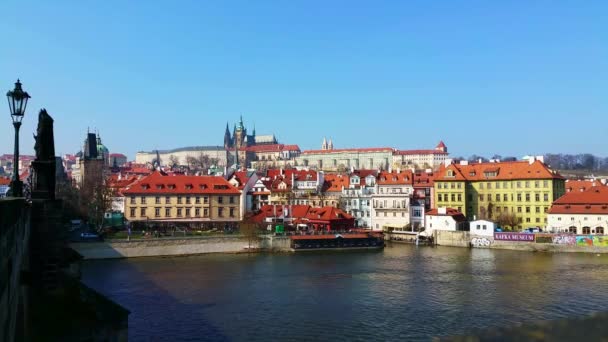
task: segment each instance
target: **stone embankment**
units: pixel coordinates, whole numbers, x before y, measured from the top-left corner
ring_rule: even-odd
[[[71,247],[86,259],[105,259],[162,256],[179,256],[218,253],[242,253],[254,251],[282,252],[291,251],[290,245],[291,241],[288,237],[262,236],[258,239],[249,239],[243,236],[220,236],[218,237],[175,238],[140,239],[136,240],[109,240],[101,242],[84,242],[72,243]]]
[[[494,236],[478,236],[466,231],[434,231],[434,237],[437,245],[445,246],[483,248],[515,250],[535,252],[569,252],[592,253],[600,254],[603,253],[608,253],[608,236],[588,235],[556,234],[547,234],[541,233],[537,234],[517,233],[495,233]]]

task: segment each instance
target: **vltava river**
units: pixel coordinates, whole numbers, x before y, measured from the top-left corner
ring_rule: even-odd
[[[546,254],[523,252],[441,247],[434,248],[405,245],[394,245],[381,252],[255,255],[215,255],[190,257],[89,261],[83,266],[83,281],[130,310],[129,339],[133,341],[165,340],[170,341],[257,341],[302,340],[358,341],[381,340],[428,340],[434,336],[448,336],[470,332],[476,329],[542,320],[581,316],[608,308],[606,285],[608,278],[608,255],[564,254]]]

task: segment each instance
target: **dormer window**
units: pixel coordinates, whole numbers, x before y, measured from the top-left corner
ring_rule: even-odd
[[[207,186],[204,184],[200,184],[199,187],[199,189],[203,190],[207,189]]]
[[[471,171],[470,173],[469,171],[469,176],[475,176],[476,175],[475,171]]]
[[[446,175],[448,176],[446,177],[455,177],[455,174],[453,170],[448,170]]]
[[[158,184],[155,186],[157,187],[155,188],[160,190],[164,188],[164,185],[162,184]]]
[[[142,189],[146,190],[150,188],[149,184],[142,184]]]
[[[193,188],[192,184],[186,184],[185,187],[186,190],[191,190]]]
[[[168,187],[168,189],[175,189],[175,184],[169,184]]]

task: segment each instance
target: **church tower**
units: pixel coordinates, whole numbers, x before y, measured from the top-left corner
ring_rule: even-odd
[[[328,148],[327,141],[325,137],[324,138],[322,144],[321,150],[327,150]]]
[[[334,148],[333,142],[331,138],[330,137],[329,142],[327,148],[329,150],[333,150]]]
[[[224,147],[227,149],[232,147],[232,141],[228,124],[227,122],[224,138]]]

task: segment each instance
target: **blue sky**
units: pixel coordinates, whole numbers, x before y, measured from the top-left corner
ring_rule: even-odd
[[[606,156],[608,100],[608,1],[159,1],[30,1],[4,0],[1,4],[0,86],[7,92],[18,77],[32,96],[22,130],[22,152],[31,152],[38,110],[44,106],[55,119],[56,151],[70,154],[80,149],[88,126],[99,130],[104,142],[112,152],[122,152],[133,158],[136,151],[195,145],[220,145],[227,120],[231,126],[243,114],[246,126],[256,125],[258,134],[275,133],[282,142],[299,144],[302,149],[319,148],[323,137],[332,137],[336,147],[363,147],[432,148],[442,138],[453,155],[520,155],[553,152],[575,153],[588,152]],[[0,106],[0,153],[13,151],[13,136],[7,105]]]

